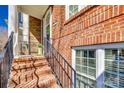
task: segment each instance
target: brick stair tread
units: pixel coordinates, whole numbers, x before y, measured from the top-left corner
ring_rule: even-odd
[[[38,83],[41,88],[46,88],[51,87],[51,85],[55,85],[56,83],[56,81],[54,75],[50,74],[46,74],[46,75],[40,77],[39,82]],[[37,80],[38,79],[33,79],[32,81],[27,82],[17,85],[16,88],[29,88],[38,87],[36,86]],[[54,87],[56,86],[52,86]]]
[[[50,88],[62,88],[57,84],[56,83],[52,85],[51,84]]]
[[[54,75],[52,74],[47,74],[49,75],[45,75],[39,78],[39,82],[38,83],[39,87],[46,88],[50,87],[51,85],[56,83],[56,80]]]
[[[33,58],[29,57],[24,57],[22,58],[14,58],[14,62],[23,62],[28,61],[32,61],[32,59],[35,60],[42,60],[42,61],[47,59],[44,57],[31,57]]]
[[[39,77],[41,75],[39,74],[50,73],[51,72],[51,68],[47,66],[45,66],[41,68],[40,67],[36,69],[36,73]],[[30,75],[34,73],[35,69],[31,70],[30,70],[23,73],[19,72],[21,73],[18,73],[10,78],[14,79],[12,80],[16,80],[21,76]]]
[[[47,65],[49,64],[46,62],[36,62],[36,64],[35,62],[33,66],[33,63],[29,63],[27,64],[23,63],[21,64],[11,66],[16,70],[18,70],[28,68],[33,68],[35,65],[35,67]],[[12,68],[12,70],[13,70],[13,69]]]
[[[16,88],[32,88],[36,86],[37,81],[38,80],[34,79],[28,82],[23,83],[16,86]]]

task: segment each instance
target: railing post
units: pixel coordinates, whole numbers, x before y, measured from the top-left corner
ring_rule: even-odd
[[[62,56],[54,47],[45,37],[44,40],[44,50],[45,58],[46,56],[48,63],[52,66],[50,66],[54,73],[57,78],[58,82],[59,82],[61,87],[72,87],[76,88],[76,72],[73,68]],[[71,71],[68,71],[69,70]],[[72,73],[69,73],[70,72]]]
[[[0,62],[0,89],[2,86],[1,85],[2,82],[1,81],[3,81],[1,80],[1,75],[2,73],[1,73],[1,62]],[[1,61],[1,60],[0,60]]]
[[[74,88],[76,88],[76,71],[74,71]]]
[[[3,49],[3,50],[0,56],[1,56],[0,59],[0,88],[6,88],[7,86],[8,80],[9,78],[10,70],[13,58],[13,32],[12,32],[4,48]]]

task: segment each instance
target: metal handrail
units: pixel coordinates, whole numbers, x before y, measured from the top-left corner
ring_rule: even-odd
[[[58,84],[60,84],[60,86],[66,88],[67,86],[67,88],[69,87],[76,88],[76,72],[73,68],[69,63],[70,62],[67,62],[65,58],[58,52],[50,42],[50,41],[45,38],[44,39],[44,54],[48,61],[50,65],[52,70],[56,77],[58,81]]]
[[[0,88],[6,88],[8,83],[9,76],[12,62],[13,58],[13,34],[15,33],[12,32],[7,42],[4,47],[2,53],[1,51],[0,64]]]

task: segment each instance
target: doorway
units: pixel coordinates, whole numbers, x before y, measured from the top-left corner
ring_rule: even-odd
[[[45,49],[47,50],[44,50],[48,53],[50,48],[50,44],[52,44],[52,38],[51,40],[52,36],[52,20],[51,7],[47,12],[43,20],[44,27],[43,25],[44,29],[44,32],[43,30],[44,36],[44,41]]]

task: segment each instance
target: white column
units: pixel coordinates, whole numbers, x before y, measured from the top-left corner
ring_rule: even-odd
[[[14,37],[13,42],[13,49],[14,57],[16,55],[17,51],[18,35],[17,30],[18,23],[17,16],[17,9],[16,5],[9,5],[8,8],[8,38],[10,36],[11,32],[14,32],[14,36],[13,39]]]
[[[13,30],[14,33],[16,30],[16,6],[14,5],[9,5],[8,8],[8,38]]]
[[[23,37],[24,35],[23,40],[29,42],[29,15],[23,13]]]
[[[76,50],[74,49],[72,49],[72,66],[75,71],[76,69]],[[72,75],[73,83],[74,81],[74,72]]]
[[[97,87],[100,88],[104,87],[104,70],[105,66],[104,68],[104,62],[105,54],[104,49],[97,49],[96,52],[96,59],[97,57],[96,62],[96,77],[97,83]]]
[[[67,20],[69,17],[69,5],[66,5],[65,8],[65,19]]]

